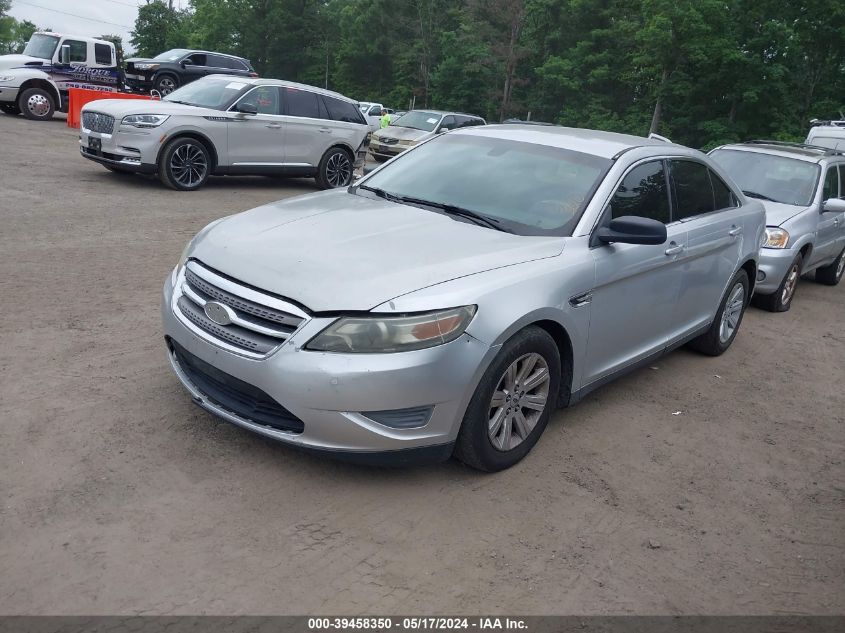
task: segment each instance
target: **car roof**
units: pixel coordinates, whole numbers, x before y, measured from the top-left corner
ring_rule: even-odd
[[[221,74],[213,74],[206,77],[218,77],[237,82],[249,84],[256,86],[276,86],[304,90],[331,97],[356,105],[360,103],[343,95],[335,92],[314,86],[300,83],[283,80],[268,78],[262,78],[240,77],[233,79],[231,75]]]
[[[499,124],[468,128],[461,128],[449,134],[467,134],[500,138],[580,151],[610,159],[630,149],[642,147],[653,147],[657,149],[664,149],[668,147],[685,152],[693,152],[689,148],[660,140],[618,133],[586,129],[513,123],[514,124]]]
[[[81,41],[88,41],[102,43],[113,44],[111,41],[96,37],[76,35],[77,34],[62,33],[47,31],[36,31],[32,34],[46,35],[60,38],[72,38]]]
[[[416,109],[407,111],[407,113],[414,112],[425,112],[433,114],[442,115],[453,115],[466,116],[483,120],[482,116],[467,113],[455,111],[446,111],[433,109],[423,108],[414,108]]]
[[[198,49],[170,49],[173,50],[184,50],[192,54],[195,53],[208,54],[215,55],[237,59],[243,61],[249,62],[248,58],[240,57],[235,55],[217,52]]]
[[[724,145],[714,149],[725,149],[770,154],[809,162],[818,163],[827,158],[843,155],[844,152],[825,147],[806,144],[764,140],[762,141],[753,141]]]

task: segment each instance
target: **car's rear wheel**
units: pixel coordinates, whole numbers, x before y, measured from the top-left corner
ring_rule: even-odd
[[[17,103],[0,103],[0,109],[3,113],[15,116],[19,115],[21,112],[20,108]]]
[[[354,168],[352,158],[346,150],[337,147],[331,149],[323,156],[318,167],[318,172],[315,179],[318,186],[323,189],[327,189],[345,187],[351,184],[353,177]]]
[[[178,78],[170,74],[161,74],[156,80],[153,88],[160,93],[162,97],[168,95],[180,87]]]
[[[31,88],[24,91],[19,97],[18,102],[18,106],[25,117],[34,120],[47,120],[51,119],[55,111],[55,101],[53,96],[47,90],[40,88]]]
[[[547,425],[551,412],[556,406],[561,376],[560,356],[556,343],[549,334],[539,327],[531,326],[519,332],[506,342],[481,379],[465,414],[455,447],[455,457],[477,469],[492,472],[506,469],[520,461],[534,446]]]
[[[745,270],[740,270],[733,277],[721,302],[715,317],[707,332],[690,342],[690,347],[702,353],[712,356],[719,356],[728,349],[737,335],[746,308],[748,304],[749,288],[749,279]]]
[[[158,165],[159,177],[166,186],[179,191],[188,191],[195,190],[202,186],[207,180],[211,170],[211,159],[208,150],[202,142],[192,138],[178,138],[171,141],[161,153]]]
[[[845,271],[845,250],[843,250],[835,261],[828,266],[817,269],[816,274],[816,281],[823,284],[833,286],[837,285],[841,280]]]
[[[803,257],[800,252],[792,262],[785,276],[778,288],[774,293],[767,295],[755,295],[754,300],[755,305],[763,309],[773,312],[784,312],[789,310],[800,278],[803,265]]]

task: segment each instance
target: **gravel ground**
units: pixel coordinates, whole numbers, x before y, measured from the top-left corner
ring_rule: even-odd
[[[731,352],[715,360],[681,350],[594,393],[577,407],[556,413],[539,445],[521,465],[497,475],[481,475],[454,462],[406,471],[350,466],[295,452],[218,420],[194,406],[167,365],[159,320],[160,287],[190,236],[213,218],[315,189],[311,181],[221,177],[196,194],[171,192],[152,179],[116,175],[79,157],[75,134],[60,119],[42,124],[0,114],[0,294],[5,315],[0,330],[0,614],[284,614],[288,613],[729,614],[841,614],[845,605],[843,426],[845,407],[845,285],[831,288],[803,281],[791,311],[778,316],[750,309]]]

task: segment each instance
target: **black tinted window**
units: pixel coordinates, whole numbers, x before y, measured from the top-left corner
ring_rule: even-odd
[[[845,165],[840,165],[839,169],[840,187],[840,198],[845,199]]]
[[[290,88],[284,88],[286,113],[291,116],[315,118],[320,118],[320,109],[317,95],[311,92]]]
[[[201,53],[195,53],[186,58],[186,61],[190,64],[198,66],[206,66],[207,64],[206,59],[206,55]]]
[[[839,197],[839,187],[837,171],[838,170],[834,167],[828,169],[825,177],[822,200]]]
[[[342,101],[338,99],[326,96],[323,96],[323,100],[328,112],[329,118],[336,121],[342,121],[352,123],[363,123],[359,109],[352,103]]]
[[[714,205],[713,190],[711,185],[707,167],[703,164],[691,161],[676,160],[670,162],[673,183],[675,189],[676,209],[673,218],[675,220],[691,217],[714,211]]]
[[[85,42],[73,40],[65,40],[62,44],[62,46],[69,46],[69,62],[87,62],[87,43]]]
[[[440,129],[447,130],[455,129],[457,125],[455,117],[451,115],[443,117],[442,121],[440,125]]]
[[[612,217],[634,216],[654,219],[668,224],[670,220],[670,208],[665,173],[662,161],[654,161],[637,166],[626,175],[616,192],[611,202]]]
[[[95,60],[98,65],[110,65],[112,62],[111,47],[105,44],[100,44],[96,43],[95,46]]]
[[[712,171],[709,171],[713,191],[716,210],[734,208],[738,206],[737,200],[729,188],[721,178]]]

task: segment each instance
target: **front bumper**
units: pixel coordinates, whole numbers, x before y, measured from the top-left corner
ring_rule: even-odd
[[[393,157],[411,148],[413,146],[394,144],[384,144],[374,139],[370,142],[370,153],[378,157],[388,159]]]
[[[151,78],[144,75],[136,74],[124,74],[124,81],[125,87],[129,92],[148,93],[153,87],[153,83]]]
[[[761,248],[758,267],[758,278],[755,288],[755,294],[767,295],[776,292],[787,273],[797,253],[790,248],[782,249],[773,249]]]
[[[0,86],[0,102],[7,103],[13,103],[17,101],[19,93],[19,87],[4,86]]]
[[[450,455],[466,408],[480,377],[496,350],[466,334],[452,343],[429,349],[391,354],[346,354],[311,352],[303,349],[304,344],[335,319],[312,316],[280,347],[263,359],[249,358],[220,347],[187,326],[174,312],[174,286],[182,282],[175,270],[165,283],[162,307],[164,332],[169,342],[171,366],[196,403],[216,415],[246,429],[300,448],[323,451],[333,456],[356,460],[405,463],[446,459]],[[203,392],[184,371],[172,349],[173,342],[201,361],[237,380],[261,390],[303,423],[302,432],[283,431],[257,422],[230,410]],[[396,428],[372,420],[365,412],[396,411],[415,407],[432,407],[427,423],[417,428]]]
[[[151,130],[134,129],[125,129],[115,122],[115,128],[112,134],[96,132],[80,127],[79,143],[80,153],[84,158],[103,164],[112,165],[126,171],[151,174],[157,171],[157,155],[159,148],[159,138],[162,133],[157,127]],[[98,142],[99,146],[94,145]]]

